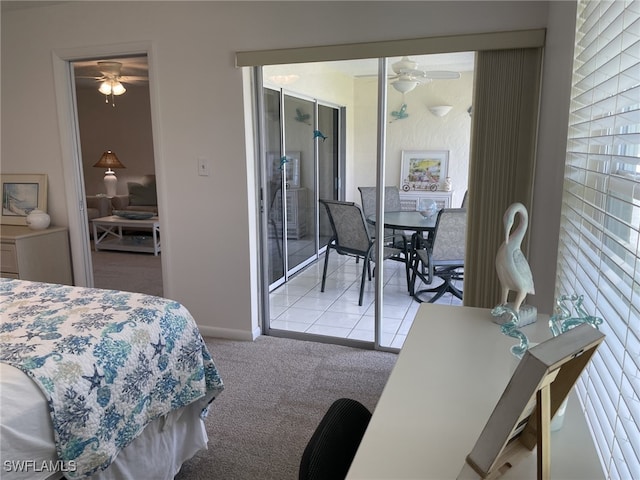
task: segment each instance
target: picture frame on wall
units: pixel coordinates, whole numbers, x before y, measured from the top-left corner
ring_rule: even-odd
[[[1,223],[7,225],[26,225],[26,217],[32,210],[38,209],[46,213],[47,209],[47,174],[0,174],[0,178],[2,197],[2,208]]]
[[[407,150],[403,150],[401,162],[400,190],[407,193],[416,192],[435,191],[440,190],[443,183],[448,174],[448,170],[449,150],[443,150],[425,151]]]
[[[296,188],[300,187],[300,163],[301,151],[287,151],[285,157],[281,158],[277,152],[269,152],[268,156],[271,167],[271,177],[272,181],[277,181],[280,177],[282,170],[286,170],[286,188]]]

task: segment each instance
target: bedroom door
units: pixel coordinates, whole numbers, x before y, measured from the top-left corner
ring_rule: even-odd
[[[95,251],[91,220],[111,215],[114,208],[137,208],[132,206],[117,207],[129,203],[129,185],[139,184],[139,192],[149,192],[145,204],[136,207],[141,210],[157,208],[157,197],[154,203],[150,197],[156,195],[154,143],[152,129],[150,91],[147,54],[126,56],[90,58],[72,61],[71,68],[74,75],[77,131],[81,162],[78,166],[83,183],[85,204],[90,238],[92,287],[131,291],[159,296],[163,296],[163,287],[161,257],[142,253],[133,253],[129,250],[153,244],[153,237],[148,231],[124,230],[119,249],[124,251]],[[104,181],[106,169],[95,165],[106,150],[111,150],[122,164],[122,168],[114,168],[116,181],[115,192],[120,202],[117,206],[114,202],[113,192],[108,192]],[[113,87],[112,94],[105,94],[101,82],[105,77],[121,83],[122,91]]]

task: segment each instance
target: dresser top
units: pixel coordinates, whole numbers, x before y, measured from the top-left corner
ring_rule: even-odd
[[[47,234],[56,233],[62,231],[66,231],[67,227],[52,227],[42,230],[33,230],[26,226],[12,225],[0,225],[0,238],[5,241]]]

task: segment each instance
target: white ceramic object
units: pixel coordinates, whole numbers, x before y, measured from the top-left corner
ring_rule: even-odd
[[[527,294],[535,294],[534,283],[530,267],[520,247],[528,226],[528,212],[523,204],[517,202],[509,206],[503,217],[505,232],[505,241],[500,247],[496,256],[496,267],[501,286],[501,304],[507,304],[508,291],[516,291],[516,297],[512,305],[516,313],[517,313]],[[520,220],[518,225],[511,234],[511,229],[514,223],[516,215],[520,215]]]
[[[27,215],[26,219],[26,223],[28,227],[34,230],[42,230],[47,228],[50,224],[50,217],[47,213],[42,211],[38,209],[34,209]]]

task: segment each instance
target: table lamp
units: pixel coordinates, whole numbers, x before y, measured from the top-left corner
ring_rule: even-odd
[[[114,152],[107,150],[102,155],[98,162],[92,166],[102,168],[107,168],[104,179],[107,197],[113,197],[116,195],[117,179],[115,172],[112,171],[112,168],[126,168],[120,161]]]

